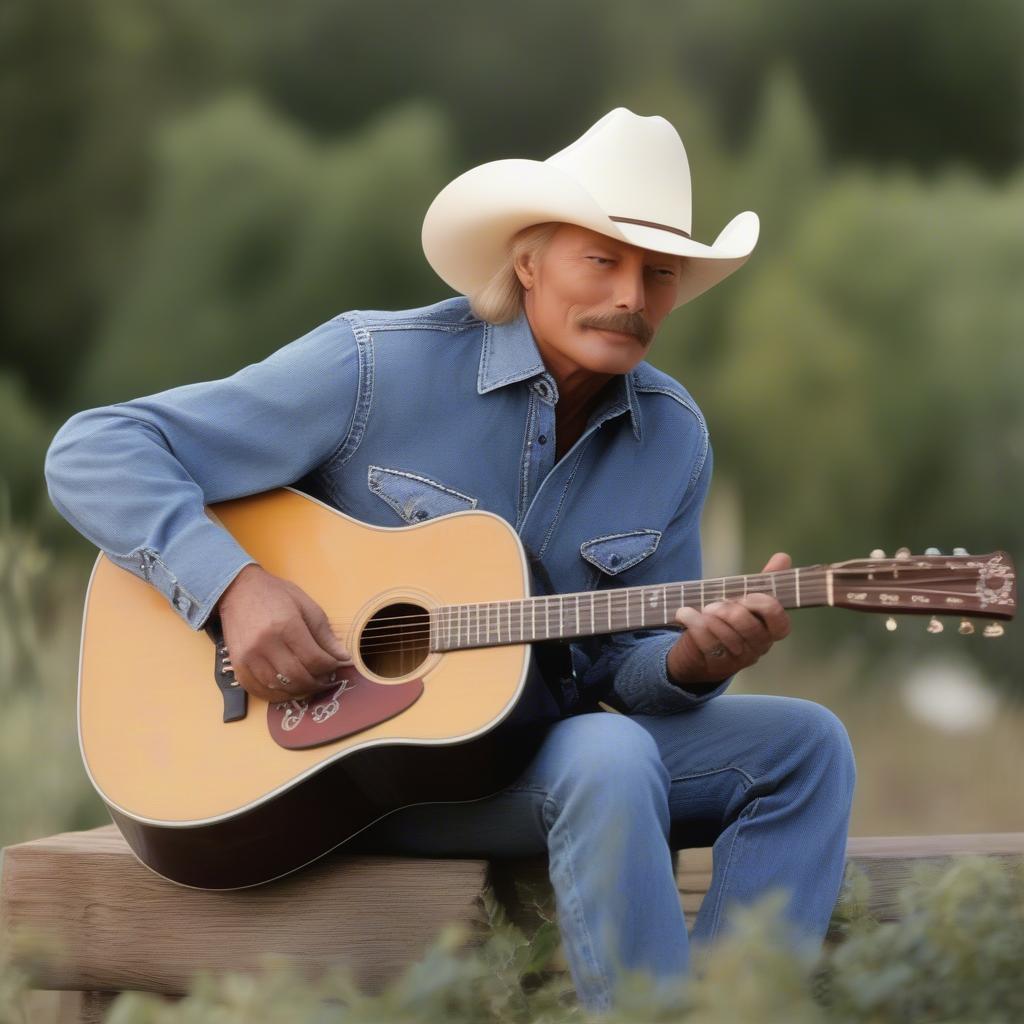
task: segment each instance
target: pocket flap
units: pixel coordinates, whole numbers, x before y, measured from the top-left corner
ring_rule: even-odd
[[[422,475],[406,471],[370,465],[368,469],[368,485],[370,490],[386,501],[405,522],[412,524],[450,513],[475,508],[477,504],[477,499]]]
[[[582,557],[606,573],[615,575],[637,564],[656,550],[661,536],[661,531],[650,529],[642,529],[604,536],[585,541],[579,546]]]

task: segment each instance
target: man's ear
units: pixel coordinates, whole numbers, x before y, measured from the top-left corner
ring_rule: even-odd
[[[523,288],[528,290],[533,284],[535,269],[535,264],[531,253],[519,252],[513,261],[513,269],[517,276]]]

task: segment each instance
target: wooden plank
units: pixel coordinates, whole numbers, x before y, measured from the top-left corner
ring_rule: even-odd
[[[1009,858],[1024,857],[1024,832],[985,834],[873,837],[850,837],[847,844],[847,861],[865,872],[871,884],[870,912],[880,920],[896,920],[899,916],[898,892],[907,883],[918,866],[926,864],[941,866],[949,863],[954,856],[970,855]],[[677,883],[690,927],[711,883],[712,871],[712,852],[710,848],[681,850],[677,875]]]
[[[898,893],[910,880],[914,871],[922,865],[947,866],[953,857],[967,856],[988,856],[1009,859],[1024,857],[1024,832],[985,834],[875,837],[850,837],[847,847],[847,860],[866,872],[871,884],[871,896],[867,907],[874,916],[883,921],[897,920],[900,915]]]
[[[481,892],[489,880],[513,921],[528,928],[538,921],[528,902],[534,898],[551,910],[546,857],[512,861],[440,860],[399,857],[329,855],[300,872],[265,886],[225,893],[183,888],[159,877],[138,862],[114,826],[83,832],[67,833],[9,847],[4,852],[0,905],[0,928],[26,926],[63,946],[64,956],[33,957],[33,984],[40,988],[109,991],[132,989],[172,994],[184,992],[195,969],[252,970],[263,952],[279,952],[307,965],[311,976],[328,964],[346,960],[366,989],[375,991],[422,953],[444,923],[461,920],[474,927],[482,923]],[[847,859],[865,870],[872,883],[871,912],[886,921],[899,915],[896,894],[918,863],[942,864],[958,854],[1024,857],[1024,834],[850,838]],[[676,879],[690,928],[713,876],[711,849],[680,850]]]
[[[424,952],[442,925],[454,920],[477,926],[483,919],[479,901],[487,864],[478,860],[420,860],[398,857],[329,855],[292,876],[252,889],[222,892],[183,888],[156,875],[135,858],[113,826],[82,833],[67,833],[6,848],[0,892],[0,925],[5,931],[25,926],[63,951],[30,959],[36,988],[113,991],[128,989],[174,994],[186,992],[190,976],[199,969],[252,971],[263,953],[284,953],[307,966],[311,977],[328,964],[347,962],[364,988],[374,991]]]

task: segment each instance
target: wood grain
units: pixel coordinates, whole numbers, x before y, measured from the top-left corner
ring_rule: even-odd
[[[481,895],[488,881],[518,923],[536,922],[529,899],[550,900],[546,857],[512,861],[448,860],[330,854],[301,872],[261,887],[223,892],[182,888],[154,874],[135,858],[114,825],[88,831],[64,833],[4,849],[0,894],[0,929],[28,929],[60,949],[31,957],[32,983],[39,988],[111,992],[128,989],[174,994],[186,992],[191,974],[198,969],[252,971],[263,953],[281,953],[307,965],[311,977],[331,963],[348,962],[362,986],[374,992],[418,957],[446,922],[462,922],[476,930],[483,922]],[[896,919],[899,910],[895,894],[917,864],[942,864],[958,854],[1024,858],[1024,833],[903,837],[854,837],[848,841],[848,860],[866,871],[872,883],[871,911],[884,920]],[[680,852],[676,879],[690,928],[711,880],[711,849],[688,849]]]
[[[139,863],[113,826],[83,832],[67,833],[8,847],[4,852],[0,898],[0,925],[4,932],[25,926],[54,947],[48,954],[32,956],[33,985],[37,988],[112,991],[128,989],[173,994],[186,991],[191,974],[200,969],[252,971],[263,953],[284,954],[307,965],[312,977],[328,964],[349,963],[361,985],[372,992],[423,953],[444,923],[455,921],[477,926],[483,921],[479,899],[485,880],[486,862],[475,860],[420,860],[382,856],[327,856],[302,872],[254,889],[220,892],[185,888],[166,881]]]

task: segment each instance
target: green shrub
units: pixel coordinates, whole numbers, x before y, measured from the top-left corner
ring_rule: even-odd
[[[919,871],[901,894],[902,918],[896,922],[877,923],[865,914],[868,879],[855,871],[850,874],[834,920],[843,939],[820,950],[794,950],[785,942],[781,898],[776,893],[734,915],[730,932],[696,960],[695,977],[655,994],[641,973],[629,978],[616,1011],[601,1017],[587,1014],[576,1005],[567,976],[551,969],[556,942],[550,921],[529,938],[506,922],[500,908],[491,903],[491,924],[481,942],[456,926],[445,930],[426,954],[380,995],[364,994],[344,967],[333,968],[311,983],[296,962],[270,957],[254,975],[199,973],[188,995],[177,1004],[134,992],[121,995],[108,1016],[107,1024],[363,1024],[378,1022],[491,1024],[495,1022],[562,1024],[600,1019],[616,1024],[680,1021],[690,1024],[828,1024],[905,1024],[909,1022],[1016,1022],[1024,1019],[1024,987],[1019,983],[1024,956],[1024,863],[965,857],[942,869]],[[9,966],[0,975],[0,1021],[18,1021],[18,1002],[27,978]]]

